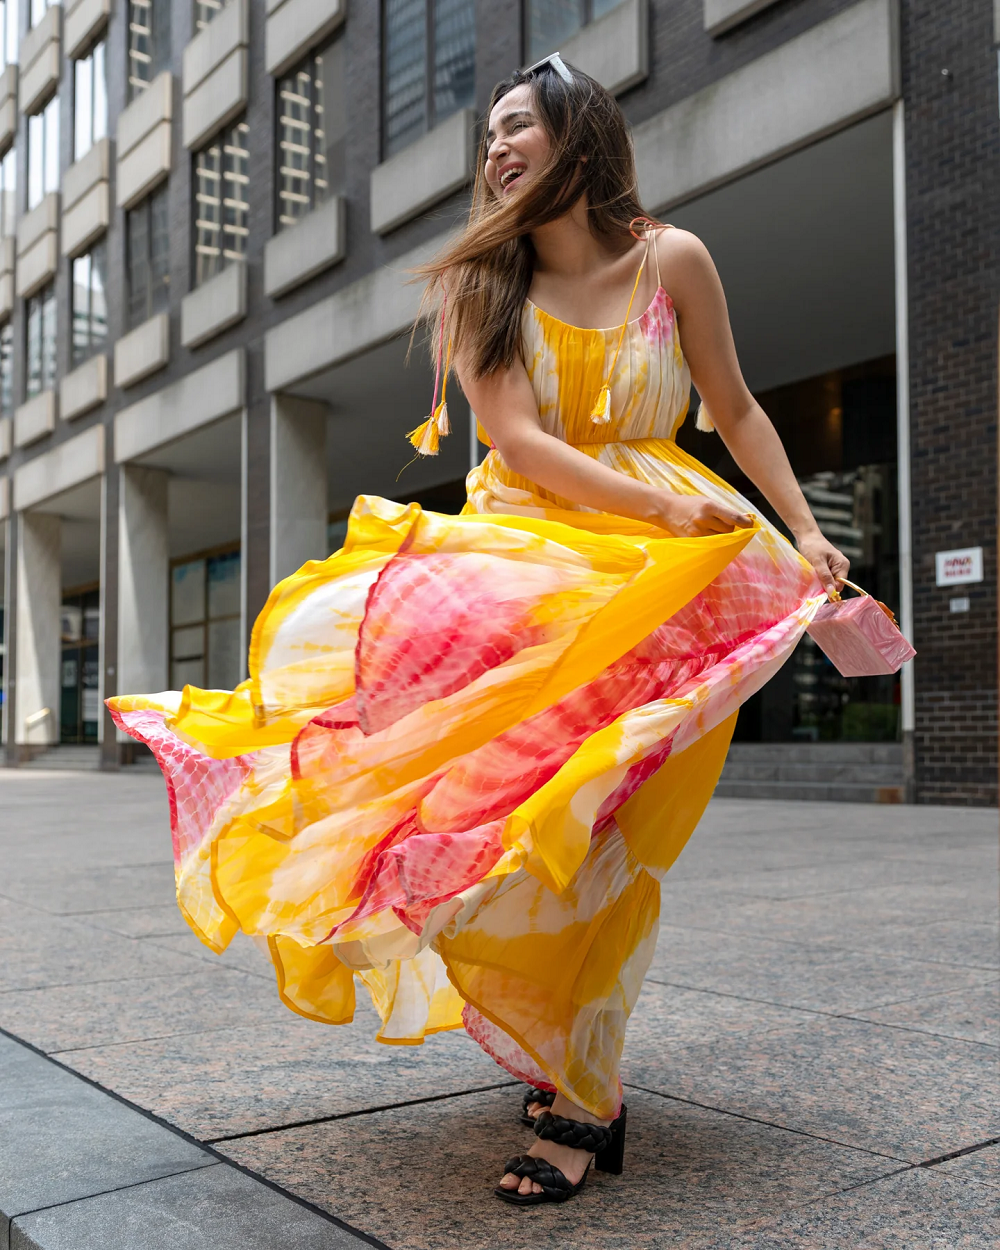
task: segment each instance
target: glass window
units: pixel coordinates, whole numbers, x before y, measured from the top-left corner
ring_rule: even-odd
[[[18,59],[19,36],[18,19],[18,0],[0,0],[0,65],[4,66],[17,63]]]
[[[195,155],[194,203],[195,217],[195,287],[234,261],[243,261],[246,254],[248,227],[248,124],[241,121],[223,131],[214,142]]]
[[[167,188],[166,183],[126,214],[126,259],[129,325],[134,327],[167,307],[169,302],[169,249],[170,243]]]
[[[60,741],[64,743],[92,743],[97,741],[100,714],[99,683],[100,592],[96,587],[88,590],[67,592],[61,607],[61,662]]]
[[[582,26],[605,15],[620,4],[623,0],[527,0],[527,62],[532,62],[553,51],[558,50],[560,44],[580,30]]]
[[[28,118],[28,189],[27,206],[29,210],[37,206],[46,195],[58,189],[59,181],[59,105],[58,96],[54,96],[42,111]]]
[[[8,320],[0,329],[0,415],[10,415],[13,411],[13,327],[12,322]]]
[[[187,684],[214,689],[232,689],[239,683],[242,666],[240,635],[241,558],[239,549],[224,553],[182,561],[173,565],[171,572],[171,629],[170,652],[172,688],[181,689]]]
[[[15,231],[17,206],[16,193],[16,152],[12,146],[0,162],[0,237],[14,236]]]
[[[29,0],[29,28],[34,29],[43,19],[47,10],[51,5],[59,2],[59,0]]]
[[[75,61],[73,70],[74,78],[74,144],[73,159],[78,160],[97,142],[106,136],[108,115],[105,65],[106,61],[106,43],[102,41],[96,44],[88,55]]]
[[[50,283],[26,301],[27,348],[26,375],[26,397],[30,398],[54,387],[56,378],[56,301],[54,284]]]
[[[105,240],[101,240],[88,252],[72,261],[72,362],[74,367],[104,347],[107,341],[107,257]]]
[[[475,18],[474,0],[385,0],[384,21],[384,121],[383,146],[386,157],[400,150],[456,110],[474,102]]]
[[[229,0],[194,0],[194,24],[196,31],[200,31],[210,24]]]
[[[146,89],[149,84],[170,62],[170,0],[129,0],[128,9],[129,18],[128,47],[128,100],[132,101]]]
[[[343,40],[338,38],[325,48],[311,55],[278,82],[278,204],[277,209],[278,229],[292,225],[324,200],[343,191],[345,171],[346,114],[344,95]]]

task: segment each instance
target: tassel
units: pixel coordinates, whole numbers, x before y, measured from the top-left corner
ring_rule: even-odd
[[[408,440],[420,455],[431,456],[438,454],[439,438],[435,417],[431,416],[407,435]]]
[[[443,400],[438,406],[434,413],[434,419],[436,423],[438,435],[443,438],[447,436],[451,433],[451,429],[446,401]]]
[[[696,429],[702,432],[710,433],[715,431],[715,426],[703,402],[700,404],[696,419]]]
[[[591,421],[596,424],[606,424],[610,422],[611,416],[611,394],[609,385],[605,385],[599,392],[593,409],[591,413]]]

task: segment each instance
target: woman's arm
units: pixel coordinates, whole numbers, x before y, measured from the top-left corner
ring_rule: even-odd
[[[741,470],[755,484],[792,532],[801,553],[811,562],[827,592],[837,592],[837,578],[848,575],[849,560],[823,536],[800,489],[776,430],[747,388],[739,366],[722,285],[707,249],[695,236],[679,229],[662,233],[657,240],[662,265],[670,271],[671,295],[678,311],[685,354],[694,383],[717,430]]]
[[[676,535],[693,536],[724,532],[753,523],[751,517],[702,496],[683,496],[637,481],[602,464],[542,430],[532,387],[523,366],[518,362],[513,367],[476,380],[460,361],[456,370],[470,405],[510,469],[553,493],[580,505],[658,525]]]

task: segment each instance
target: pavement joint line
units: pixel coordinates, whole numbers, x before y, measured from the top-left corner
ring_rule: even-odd
[[[137,1189],[143,1186],[205,1170],[203,1166],[182,1168],[175,1172],[109,1187],[81,1197],[71,1198],[61,1202],[51,1203],[17,1212],[8,1216],[11,1227],[17,1220],[33,1215],[66,1207],[70,1207],[82,1202],[116,1193]],[[213,1167],[218,1166],[221,1161],[217,1160],[206,1166]]]
[[[513,1087],[523,1083],[515,1081],[506,1081],[493,1084],[370,1107],[269,1127],[251,1130],[244,1133],[225,1135],[204,1139],[206,1145],[238,1141],[248,1138],[257,1137],[366,1115],[473,1095],[478,1093]]]
[[[379,1250],[394,1250],[390,1246],[362,1230],[351,1225],[324,1209],[216,1150],[211,1141],[202,1140],[63,1063],[33,1044],[0,1026],[0,1035],[23,1047],[109,1099],[118,1103],[178,1137],[199,1148],[218,1163],[232,1168],[297,1205],[306,1209]],[[120,1188],[137,1188],[144,1184],[153,1184],[153,1179]],[[15,1218],[22,1218],[36,1212],[23,1212],[10,1220],[11,1227]],[[204,1169],[182,1169],[177,1176]],[[82,1202],[89,1200],[89,1196],[73,1201]]]
[[[916,1033],[994,1050],[998,1048],[996,1043],[982,1042],[971,1039],[959,1038],[949,1034],[940,1034],[890,1022],[877,1021],[843,1012],[834,1012],[768,999],[759,998],[675,982],[660,981],[649,975],[645,982],[669,988],[676,988],[752,1003],[771,1006],[829,1019],[838,1019],[867,1024],[876,1027]],[[873,1005],[862,1009],[875,1011],[883,1008],[934,997],[940,994],[959,993],[961,989],[930,993]],[[785,1025],[778,1025],[772,1028],[753,1031],[762,1035],[784,1029]],[[984,987],[998,983],[996,978],[983,983]],[[982,986],[960,987],[966,990],[982,988]],[[798,1028],[799,1024],[786,1027]]]
[[[663,1099],[706,1110],[770,1128],[830,1144],[862,1154],[894,1161],[904,1165],[902,1171],[917,1166],[909,1161],[893,1154],[843,1141],[804,1129],[763,1119],[724,1107],[701,1102],[629,1082],[623,1082],[623,1087],[650,1094]]]
[[[962,1157],[972,1154],[1000,1143],[1000,1135],[969,1146],[914,1165],[917,1168],[929,1168]]]

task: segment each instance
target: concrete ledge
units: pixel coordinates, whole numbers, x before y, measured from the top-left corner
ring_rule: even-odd
[[[165,70],[150,84],[148,88],[123,110],[118,119],[116,134],[117,140],[117,154],[120,159],[134,148],[146,136],[162,122],[172,120],[173,82],[170,72]]]
[[[105,233],[110,223],[110,188],[108,182],[100,182],[71,208],[64,211],[62,222],[62,252],[64,256],[72,258],[80,255]]]
[[[65,0],[64,39],[66,56],[73,59],[85,53],[106,24],[110,13],[110,0]]]
[[[34,294],[56,275],[58,264],[58,254],[57,235],[54,229],[45,234],[26,251],[19,255],[16,270],[16,292],[19,297],[26,298]]]
[[[408,270],[426,261],[443,247],[452,236],[446,232],[396,259],[392,268],[382,267],[270,329],[265,336],[265,388],[269,393],[285,389],[322,370],[359,354],[408,330],[418,312],[421,296],[421,284],[408,282]]]
[[[61,185],[64,211],[78,202],[100,182],[108,180],[110,175],[110,139],[104,138],[93,145],[85,155],[71,165],[63,175]]]
[[[16,510],[23,510],[103,473],[105,465],[105,433],[103,425],[97,424],[21,465],[14,473],[14,506]]]
[[[0,157],[6,154],[14,141],[17,130],[17,110],[18,66],[14,64],[7,66],[0,78]]]
[[[117,463],[130,461],[201,426],[242,409],[245,395],[245,352],[238,348],[193,371],[178,381],[116,414],[114,429],[114,456]]]
[[[9,457],[12,449],[12,421],[10,417],[2,417],[0,420],[0,459],[5,459]]]
[[[604,16],[585,26],[561,47],[563,58],[597,80],[612,94],[620,94],[645,79],[649,72],[648,37],[649,22],[647,0],[626,0]]]
[[[181,345],[190,348],[199,346],[239,321],[246,315],[247,299],[247,271],[245,263],[230,263],[224,270],[184,297],[181,306]]]
[[[313,46],[322,41],[345,20],[347,0],[268,0],[265,34],[265,58],[267,73],[277,76],[285,72]]]
[[[187,44],[183,54],[183,91],[185,96],[189,94],[225,61],[233,51],[242,46],[246,46],[248,41],[247,0],[229,0],[210,23]]]
[[[10,514],[10,481],[9,477],[5,476],[0,479],[0,520],[6,520]],[[0,420],[9,420],[6,417]]]
[[[62,420],[69,421],[95,408],[106,400],[108,389],[108,357],[102,352],[93,356],[61,379],[59,390],[59,409]]]
[[[721,34],[774,4],[778,0],[704,0],[704,28],[710,35],[717,36]]]
[[[171,164],[171,122],[163,121],[125,156],[118,158],[116,176],[116,201],[119,208],[130,209],[164,180],[169,175]]]
[[[15,409],[13,421],[13,439],[15,447],[24,447],[51,433],[55,429],[56,413],[56,392],[50,388],[35,396]]]
[[[19,50],[19,111],[25,114],[36,112],[57,89],[60,75],[60,41],[62,10],[60,5],[53,5],[46,10],[41,21],[23,37]]]
[[[15,294],[14,285],[15,261],[15,252],[16,244],[13,236],[8,236],[0,239],[0,319],[6,318],[12,312]]]
[[[214,133],[238,116],[246,107],[248,96],[248,68],[247,49],[240,46],[184,99],[182,111],[182,135],[184,146],[190,149],[198,148]],[[219,18],[203,33],[208,33]]]
[[[371,229],[374,233],[386,234],[465,185],[470,178],[474,154],[475,111],[468,107],[458,111],[412,144],[373,169],[370,176]]]
[[[890,105],[899,93],[897,14],[894,0],[863,0],[636,127],[633,134],[642,200],[651,211],[660,211],[718,186]]]
[[[164,367],[169,362],[169,315],[164,311],[153,316],[116,342],[114,348],[114,385],[124,388],[135,384]]]
[[[16,234],[18,255],[22,255],[47,233],[57,229],[59,213],[59,192],[51,192],[33,209],[21,216],[17,224]]]
[[[346,248],[345,205],[343,197],[337,196],[309,214],[295,225],[279,232],[268,241],[264,250],[264,288],[267,295],[275,299],[344,258]]]

